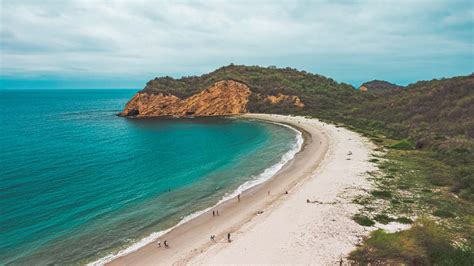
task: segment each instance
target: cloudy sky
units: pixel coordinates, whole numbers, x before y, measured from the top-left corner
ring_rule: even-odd
[[[43,1],[1,0],[0,20],[0,78],[2,87],[15,86],[117,87],[141,88],[146,81],[156,76],[167,75],[178,77],[185,75],[199,75],[229,63],[267,66],[292,67],[324,75],[356,86],[367,80],[382,79],[401,84],[405,84],[420,80],[469,74],[474,71],[474,1],[439,0],[385,1],[174,1],[131,0],[103,1],[84,0],[74,1]]]

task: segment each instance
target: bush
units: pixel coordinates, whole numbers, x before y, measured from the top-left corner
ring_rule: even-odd
[[[376,143],[380,144],[384,142],[382,139],[376,138],[371,138],[371,140],[375,143]]]
[[[403,140],[402,140],[389,146],[389,147],[393,149],[406,150],[410,150],[414,149],[414,145],[409,140],[405,139]]]
[[[419,247],[414,239],[410,238],[404,238],[399,234],[395,233],[393,234],[387,233],[381,229],[371,232],[369,239],[368,237],[365,241],[363,245],[349,254],[349,259],[362,263],[369,263],[380,264],[392,262],[416,262],[420,264],[427,264],[428,260],[427,256],[423,249]]]
[[[412,220],[406,217],[400,217],[395,220],[398,222],[404,224],[412,224],[413,222]]]
[[[445,218],[451,218],[455,216],[452,212],[445,210],[437,210],[433,212],[433,215],[438,217]]]
[[[360,214],[357,214],[353,216],[353,220],[360,225],[365,226],[372,226],[376,223],[373,221],[368,217]]]
[[[392,197],[392,195],[390,191],[388,191],[374,190],[376,191],[372,191],[371,194],[376,197],[384,198],[388,198],[387,199]]]
[[[380,229],[372,232],[360,247],[350,253],[348,258],[359,263],[389,264],[428,265],[473,265],[474,257],[472,250],[468,247],[462,248],[452,246],[449,235],[443,228],[432,221],[423,218],[416,220],[412,228],[404,231],[393,233],[387,233]]]
[[[374,219],[379,222],[383,224],[387,224],[393,221],[394,221],[394,219],[384,214],[379,214],[375,216]]]

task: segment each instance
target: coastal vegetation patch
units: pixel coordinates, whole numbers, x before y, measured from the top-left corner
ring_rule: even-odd
[[[411,228],[407,230],[394,233],[388,233],[381,229],[373,231],[363,244],[350,254],[349,258],[354,261],[364,264],[373,264],[377,265],[384,264],[432,265],[471,265],[474,258],[471,247],[452,245],[450,235],[444,228],[430,219],[423,218],[417,220]]]
[[[375,224],[366,223],[361,225],[378,227],[378,224],[385,225],[392,223],[407,224],[413,224],[410,229],[396,232],[387,232],[382,229],[374,231],[350,254],[349,259],[361,264],[372,263],[378,264],[395,263],[403,263],[411,265],[472,265],[474,261],[473,249],[474,245],[474,209],[469,197],[462,197],[452,192],[451,181],[439,182],[439,179],[446,180],[448,175],[452,170],[431,151],[427,150],[405,149],[393,149],[389,147],[398,141],[387,138],[381,145],[384,152],[376,155],[379,160],[373,162],[377,164],[379,170],[370,172],[369,176],[374,185],[374,190],[353,202],[362,205],[361,211],[353,217],[364,217],[365,221],[372,220]]]

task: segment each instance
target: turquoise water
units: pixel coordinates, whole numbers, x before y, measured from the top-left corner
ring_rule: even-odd
[[[278,163],[295,142],[295,132],[288,128],[272,124],[233,119],[214,118],[202,119],[127,119],[114,116],[135,92],[130,90],[31,90],[7,91],[0,91],[0,122],[1,126],[0,143],[0,264],[78,264],[90,262],[139,242],[143,238],[172,226],[188,215],[213,205],[247,181],[255,178],[270,166]]]

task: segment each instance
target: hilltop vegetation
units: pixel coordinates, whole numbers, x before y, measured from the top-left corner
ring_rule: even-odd
[[[369,97],[365,101],[350,107],[344,112],[339,113],[332,118],[360,129],[370,130],[373,134],[382,133],[390,138],[402,140],[412,143],[411,147],[431,151],[432,157],[438,161],[440,165],[439,169],[433,169],[433,174],[431,178],[432,183],[441,186],[449,186],[452,192],[457,193],[464,198],[474,201],[474,75],[429,81],[422,81],[409,85],[406,89],[391,91]],[[411,145],[403,144],[406,148]]]
[[[387,92],[391,90],[403,89],[404,87],[386,81],[378,80],[372,80],[361,85],[361,88],[365,87],[369,93],[383,93]]]
[[[148,82],[146,86],[142,91],[155,94],[157,93],[172,94],[181,98],[185,98],[190,96],[207,88],[214,83],[221,80],[228,79],[235,80],[247,84],[251,89],[253,93],[250,97],[248,107],[250,112],[278,113],[283,114],[296,113],[309,115],[316,113],[324,113],[329,117],[333,110],[341,109],[350,104],[361,100],[364,95],[360,92],[356,91],[351,85],[340,83],[320,75],[310,73],[290,68],[281,69],[272,67],[266,68],[255,66],[245,66],[229,65],[218,69],[210,73],[199,76],[185,77],[178,79],[167,77],[156,78]],[[257,100],[257,95],[276,95],[279,93],[290,95],[298,95],[304,103],[306,107],[302,110],[294,106],[283,103],[274,105],[269,105]]]

